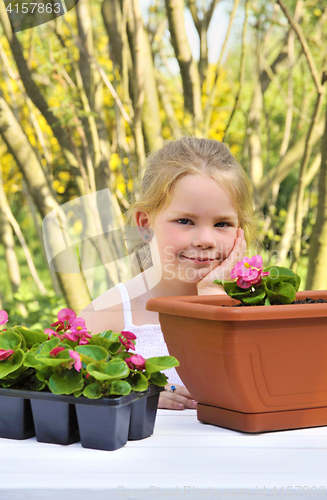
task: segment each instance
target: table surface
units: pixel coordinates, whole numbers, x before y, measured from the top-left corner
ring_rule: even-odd
[[[121,449],[110,452],[82,448],[80,443],[64,446],[39,443],[33,438],[21,441],[0,439],[0,500],[115,500],[119,498],[220,498],[229,499],[233,497],[258,500],[258,496],[281,497],[313,497],[327,500],[327,427],[256,434],[247,434],[197,422],[196,411],[190,410],[178,411],[158,410],[154,434],[149,438],[139,441],[130,441]]]

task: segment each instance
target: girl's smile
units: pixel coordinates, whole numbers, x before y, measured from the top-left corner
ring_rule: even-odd
[[[188,260],[197,264],[208,264],[216,259],[201,258],[201,257],[196,258],[188,257],[184,255],[181,255],[180,258],[184,259],[188,259]]]

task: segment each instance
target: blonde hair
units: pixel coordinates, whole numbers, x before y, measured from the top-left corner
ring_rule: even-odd
[[[177,180],[187,175],[206,174],[223,186],[230,196],[238,215],[239,225],[244,231],[245,238],[248,244],[253,243],[257,237],[257,220],[252,203],[250,183],[243,169],[237,162],[226,145],[216,140],[205,139],[187,136],[178,140],[168,141],[157,151],[151,153],[147,158],[146,167],[141,186],[140,195],[133,203],[126,214],[126,222],[131,225],[135,224],[134,215],[136,209],[149,213],[154,218],[169,202],[172,188]]]

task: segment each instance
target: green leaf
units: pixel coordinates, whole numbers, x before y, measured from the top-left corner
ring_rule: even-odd
[[[87,386],[83,391],[83,396],[84,396],[90,399],[97,399],[101,397],[102,393],[101,385],[96,382]]]
[[[113,395],[120,395],[125,396],[129,394],[131,392],[132,388],[130,384],[126,381],[120,380],[118,381],[113,381],[111,385],[110,386],[110,394]]]
[[[99,367],[99,366],[93,363],[89,363],[86,368],[88,373],[97,380],[103,382],[110,379],[110,377],[102,372]]]
[[[148,373],[152,373],[168,369],[179,366],[179,361],[175,358],[172,356],[159,356],[161,357],[156,357],[148,358],[145,364],[145,368]]]
[[[266,291],[260,287],[257,287],[254,292],[251,291],[249,296],[246,296],[242,298],[242,302],[247,303],[245,304],[255,305],[264,304],[265,299],[266,295]]]
[[[46,385],[46,382],[44,381],[40,381],[34,374],[33,377],[29,380],[28,384],[29,390],[40,391],[44,389]]]
[[[74,397],[78,397],[82,395],[83,393],[83,388],[78,390],[77,390],[73,392]]]
[[[163,387],[167,385],[168,379],[165,374],[164,374],[160,372],[154,372],[156,373],[152,373],[150,379],[149,378],[150,383],[152,383],[161,387]]]
[[[265,279],[265,283],[269,289],[274,289],[277,284],[281,282],[286,282],[291,284],[294,288],[296,293],[298,291],[301,282],[301,278],[295,273],[289,269],[283,267],[275,266],[270,266],[266,268],[265,267],[264,271],[269,271],[270,275]]]
[[[108,351],[109,351],[109,348],[112,343],[111,341],[106,339],[99,336],[94,336],[93,334],[92,338],[89,339],[89,344],[87,345],[94,345],[102,347]]]
[[[124,360],[128,358],[129,358],[131,353],[130,352],[122,351],[122,352],[115,354],[115,358],[113,359],[120,359]]]
[[[52,338],[44,343],[40,346],[40,353],[45,354],[47,354],[51,352],[54,348],[59,346],[60,339],[57,337],[52,337]]]
[[[291,303],[295,299],[295,295],[300,285],[300,277],[289,269],[281,267],[275,266],[271,266],[265,269],[271,273],[266,279],[264,283],[265,289],[266,287],[268,297],[271,304],[284,304]]]
[[[100,336],[108,340],[112,340],[112,338],[115,334],[114,335],[113,330],[108,330],[106,331],[101,332],[103,333],[97,334]]]
[[[66,362],[71,362],[72,358],[70,357],[69,350],[67,349],[65,350],[60,352],[55,356],[50,355],[52,354],[43,354],[43,353],[35,355],[35,360],[40,362],[48,366],[57,366],[61,365]]]
[[[125,361],[119,359],[114,359],[107,363],[100,363],[99,365],[95,364],[89,364],[87,367],[87,372],[91,375],[97,380],[103,381],[108,380],[120,379],[128,377],[130,371]]]
[[[8,358],[6,360],[0,361],[0,378],[4,378],[11,373],[15,371],[22,365],[24,358],[24,352],[20,349],[13,354]]]
[[[47,382],[54,372],[53,368],[49,366],[44,366],[36,372],[36,377],[41,381],[45,381]]]
[[[143,392],[147,390],[148,386],[148,381],[145,376],[141,373],[137,372],[130,377],[130,383],[133,391],[138,392]]]
[[[119,350],[120,349],[122,348],[122,344],[119,342],[112,342],[110,346],[109,347],[109,352],[112,354],[116,354]]]
[[[102,347],[94,345],[82,345],[76,347],[75,350],[76,351],[81,355],[83,363],[87,365],[90,363],[94,363],[94,361],[105,361],[108,357],[109,355],[107,350]]]
[[[39,330],[30,330],[24,327],[20,327],[18,326],[14,329],[19,332],[24,338],[25,339],[27,348],[31,348],[32,346],[36,344],[40,344],[44,342],[48,339],[48,335],[43,332]]]
[[[216,284],[223,286],[224,286],[224,283],[226,282],[218,280],[214,280],[213,283]]]
[[[278,284],[280,285],[279,286],[274,288],[274,291],[269,290],[269,288],[267,288],[267,294],[269,298],[271,304],[288,304],[292,303],[295,299],[296,292],[294,287],[292,284],[283,282]]]
[[[49,384],[49,388],[53,394],[70,394],[83,388],[83,377],[81,372],[77,372],[73,367],[71,370],[64,370],[62,375],[54,374],[50,377]]]
[[[128,376],[130,371],[127,364],[124,360],[117,358],[119,359],[114,359],[109,362],[106,366],[104,372],[112,378],[124,378]]]
[[[11,330],[6,330],[8,331],[2,331],[0,334],[0,349],[7,350],[17,350],[21,345],[22,339],[20,335]]]
[[[38,370],[39,369],[44,365],[35,359],[35,353],[31,351],[27,351],[29,352],[25,353],[24,362],[24,366],[28,368],[30,367],[34,368]]]
[[[119,334],[117,333],[115,333],[111,330],[107,330],[109,331],[104,331],[101,333],[99,333],[91,336],[93,337],[89,339],[89,342],[92,343],[94,339],[98,340],[99,339],[110,341],[110,343],[119,341]]]

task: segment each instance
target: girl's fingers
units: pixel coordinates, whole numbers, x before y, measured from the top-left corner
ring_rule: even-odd
[[[185,408],[196,409],[196,402],[192,399],[179,395],[175,393],[170,393],[165,391],[160,394],[158,408],[165,409],[172,409],[181,410]]]
[[[234,267],[238,261],[242,260],[242,252],[243,254],[242,246],[242,242],[241,238],[237,238],[234,245],[233,249],[229,255],[222,263],[219,267],[222,269],[226,269],[226,271],[230,272]],[[225,279],[228,279],[227,275]]]
[[[238,227],[237,236],[237,237],[235,241],[234,246],[231,252],[227,258],[221,265],[225,267],[229,267],[233,268],[237,262],[239,262],[243,258],[246,251],[246,242],[244,238],[244,233],[242,229]]]
[[[158,408],[161,409],[184,410],[184,406],[183,404],[164,397],[160,394],[158,405]]]

